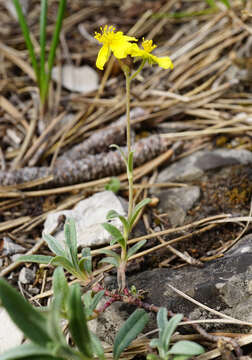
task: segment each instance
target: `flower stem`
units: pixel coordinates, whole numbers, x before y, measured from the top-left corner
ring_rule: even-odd
[[[130,113],[130,87],[131,79],[129,73],[129,71],[125,71],[124,74],[125,74],[126,82],[126,106],[127,126],[127,143],[128,155],[128,159],[131,152],[131,134]],[[129,196],[128,217],[128,221],[131,217],[133,208],[133,174],[131,170],[130,171],[129,166],[127,166],[127,173],[129,188]]]

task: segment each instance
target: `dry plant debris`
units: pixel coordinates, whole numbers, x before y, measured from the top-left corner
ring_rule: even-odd
[[[77,0],[68,2],[66,17],[64,21],[60,48],[57,55],[57,64],[59,68],[66,64],[77,66],[89,65],[94,68],[98,46],[92,36],[100,26],[108,23],[117,25],[126,33],[132,36],[150,38],[159,43],[159,57],[169,54],[174,64],[174,71],[168,72],[154,67],[146,69],[135,81],[132,90],[132,108],[141,108],[142,112],[132,120],[136,133],[135,165],[140,167],[134,172],[136,180],[143,180],[135,187],[141,191],[152,186],[153,182],[148,176],[166,161],[174,161],[199,149],[213,148],[217,145],[251,150],[252,118],[251,42],[252,36],[252,5],[251,1],[230,0],[232,7],[201,16],[174,18],[166,15],[175,12],[192,12],[205,9],[208,5],[202,0],[145,1],[139,6],[140,1],[92,0],[84,1]],[[125,128],[117,119],[124,114],[125,104],[122,75],[114,60],[110,61],[104,74],[100,74],[100,89],[84,95],[72,93],[54,83],[50,90],[50,98],[46,122],[41,121],[38,110],[38,92],[34,84],[34,75],[17,21],[2,2],[0,6],[0,167],[0,232],[1,240],[6,235],[15,240],[22,238],[31,254],[41,249],[45,251],[41,237],[41,225],[48,212],[69,208],[89,194],[102,189],[112,176],[124,173],[125,169],[118,153],[110,150],[108,146],[114,142],[121,145],[125,142]],[[159,242],[138,255],[144,255],[166,247],[192,237],[194,233],[201,233],[209,231],[218,225],[207,222],[215,218],[202,220],[205,227],[198,229],[196,223],[188,224],[188,233],[183,235],[183,229],[168,229],[155,234],[150,233],[146,238],[160,237]],[[38,35],[39,1],[33,0],[29,2],[27,14],[36,50],[40,51],[36,39]],[[15,279],[15,266],[9,258],[3,258],[0,276],[5,276],[12,271]],[[48,36],[52,34],[56,5],[54,1],[49,1]],[[180,235],[164,242],[163,237],[167,232]],[[142,342],[132,353],[145,352],[146,345]],[[207,353],[200,358],[208,359],[218,355],[218,350],[212,350],[212,355]],[[48,281],[43,279],[43,289],[48,290]],[[120,176],[121,181],[125,181],[125,175]],[[187,257],[186,261],[192,261],[191,257]],[[153,16],[157,13],[163,16]]]

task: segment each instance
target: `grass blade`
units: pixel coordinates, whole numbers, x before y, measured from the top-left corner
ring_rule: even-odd
[[[20,24],[26,44],[34,71],[36,76],[37,82],[39,85],[39,77],[40,79],[39,72],[39,67],[36,58],[33,44],[32,44],[30,36],[29,29],[24,16],[21,5],[20,6],[19,0],[13,0],[13,3],[16,9],[17,15],[18,15],[18,19]]]
[[[57,18],[54,32],[48,58],[48,70],[44,85],[43,86],[43,91],[42,98],[45,101],[48,92],[49,84],[51,78],[51,74],[55,58],[56,50],[57,47],[59,42],[59,35],[61,30],[63,19],[64,14],[66,6],[66,0],[61,0],[59,5]]]
[[[42,89],[45,83],[46,76],[45,63],[46,42],[46,34],[47,14],[47,0],[41,0],[41,4],[40,23],[40,84],[39,82],[40,89],[40,93],[44,92],[43,91]]]

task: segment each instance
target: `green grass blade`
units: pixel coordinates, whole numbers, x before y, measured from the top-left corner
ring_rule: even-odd
[[[31,41],[29,29],[24,16],[21,5],[20,6],[19,0],[13,0],[13,3],[16,9],[17,14],[20,25],[26,44],[34,71],[35,73],[38,85],[39,87],[39,77],[40,79],[39,72],[39,66],[37,62],[35,54],[34,47]]]
[[[41,0],[41,4],[40,23],[40,89],[42,93],[42,89],[45,83],[46,76],[45,61],[46,41],[46,34],[47,14],[47,0]]]
[[[42,95],[41,93],[42,101],[45,101],[48,92],[49,84],[51,78],[51,74],[55,58],[56,51],[59,41],[59,37],[62,25],[65,10],[66,6],[66,0],[61,0],[59,5],[57,18],[54,32],[50,49],[48,59],[48,70],[44,85],[43,86],[43,91]]]

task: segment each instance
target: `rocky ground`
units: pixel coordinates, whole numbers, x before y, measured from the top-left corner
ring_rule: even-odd
[[[136,201],[147,196],[152,198],[151,204],[147,206],[132,235],[132,241],[148,238],[144,249],[128,264],[127,277],[129,286],[134,285],[145,293],[145,301],[184,314],[192,320],[209,320],[205,325],[206,331],[230,335],[235,338],[244,335],[244,344],[250,343],[252,316],[251,300],[252,288],[251,256],[252,250],[251,220],[252,206],[252,151],[251,60],[252,8],[250,2],[230,0],[231,10],[222,4],[208,13],[208,3],[202,0],[184,1],[144,1],[140,7],[138,1],[86,1],[83,9],[83,1],[68,2],[57,64],[68,80],[54,78],[46,117],[42,119],[38,111],[38,98],[33,73],[17,21],[7,1],[0,4],[0,90],[0,274],[21,291],[25,297],[38,306],[47,304],[51,287],[52,267],[42,267],[32,264],[16,264],[17,256],[27,253],[51,255],[41,236],[43,229],[62,241],[64,216],[75,217],[80,247],[91,246],[96,274],[104,273],[104,283],[109,289],[115,286],[115,270],[106,271],[97,264],[101,258],[97,250],[108,245],[111,239],[101,226],[110,208],[126,215],[128,191],[124,166],[119,154],[108,149],[111,142],[125,147],[125,109],[123,76],[117,64],[111,60],[104,75],[94,67],[99,46],[92,37],[93,33],[106,24],[114,24],[121,30],[134,36],[152,39],[158,46],[156,54],[160,56],[170,56],[174,64],[174,71],[166,71],[154,66],[145,68],[132,85],[131,108],[133,135],[135,150],[134,196]],[[123,304],[114,304],[94,326],[99,336],[108,343],[112,343],[115,330],[132,309]],[[38,35],[39,2],[34,0],[27,4],[26,13],[34,37]],[[5,334],[5,312],[0,313],[0,352],[7,348]],[[114,175],[121,181],[118,193],[107,191],[105,187]],[[48,37],[52,34],[56,5],[50,2]],[[171,286],[197,300],[196,304],[174,290]],[[18,334],[10,345],[20,343],[22,337]],[[147,330],[155,328],[154,317]],[[218,351],[207,342],[208,350]],[[245,353],[251,353],[248,344]]]

